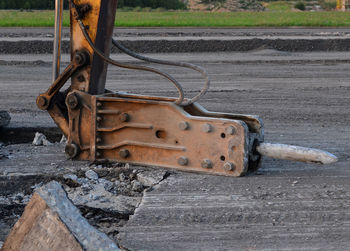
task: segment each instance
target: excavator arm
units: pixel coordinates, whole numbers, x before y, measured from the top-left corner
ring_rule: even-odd
[[[264,134],[263,123],[258,117],[250,115],[209,112],[196,102],[204,95],[209,87],[209,78],[205,70],[200,67],[185,63],[180,63],[151,59],[132,52],[112,39],[117,0],[70,0],[71,28],[71,62],[57,78],[46,92],[38,96],[37,104],[40,109],[47,111],[68,139],[65,151],[69,158],[80,160],[105,160],[190,171],[230,176],[242,176],[248,171],[253,171],[259,168],[262,154],[272,157],[319,163],[330,163],[337,160],[334,155],[320,150],[284,145],[264,143]],[[180,94],[178,98],[148,96],[106,91],[105,87],[107,68],[109,64],[125,68],[152,72],[165,78],[174,84]],[[117,62],[109,57],[112,42],[122,51],[141,60],[190,68],[199,72],[204,76],[205,84],[201,92],[191,100],[185,98],[180,84],[171,76],[154,68]],[[68,79],[72,79],[69,87],[65,92],[60,91]],[[54,70],[59,64],[59,53],[55,53]],[[59,44],[60,35],[56,35],[55,44]]]

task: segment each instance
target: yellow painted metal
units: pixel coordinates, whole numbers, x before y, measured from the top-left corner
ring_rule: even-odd
[[[102,0],[93,0],[95,1],[87,0],[75,0],[75,5],[82,5],[86,4],[91,6],[91,11],[87,12],[83,19],[83,23],[89,27],[88,32],[93,42],[95,42],[97,32],[101,3]],[[71,12],[71,56],[73,58],[74,52],[78,51],[85,50],[89,52],[91,56],[90,61],[92,61],[93,50],[85,39],[78,22],[74,16],[75,16],[74,8],[70,8]],[[83,77],[84,81],[79,80],[73,77],[71,87],[74,90],[78,90],[88,92],[91,68],[91,65],[78,72],[80,73],[75,75],[77,76]]]

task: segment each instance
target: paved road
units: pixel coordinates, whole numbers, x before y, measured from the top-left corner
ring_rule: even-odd
[[[190,28],[183,27],[179,28],[115,28],[114,35],[123,37],[148,36],[155,36],[164,37],[175,36],[179,37],[186,36],[254,36],[319,36],[333,36],[346,37],[350,36],[350,31],[346,28]],[[53,37],[54,32],[53,28],[12,28],[0,28],[0,37],[33,37],[42,38]],[[63,28],[63,37],[69,37],[69,28]]]
[[[211,111],[257,114],[265,121],[266,141],[288,143],[325,149],[336,154],[340,162],[327,166],[321,166],[266,159],[259,172],[242,178],[231,178],[174,172],[151,191],[145,192],[142,202],[133,215],[120,231],[117,242],[129,250],[182,250],[186,249],[199,250],[347,250],[350,244],[350,161],[350,127],[350,88],[349,53],[289,53],[270,50],[263,50],[247,53],[162,54],[162,58],[186,59],[191,62],[198,63],[207,68],[212,78],[211,91],[199,102]],[[9,110],[14,118],[14,125],[52,125],[46,114],[36,109],[34,101],[37,94],[48,87],[51,69],[48,56],[28,56],[25,63],[20,63],[21,57],[13,54],[0,63],[0,110]],[[172,96],[176,94],[173,87],[164,80],[149,74],[112,68],[108,77],[107,88],[140,93]],[[202,83],[197,74],[167,67],[160,67],[178,77],[184,85],[187,95],[192,96],[199,91]],[[125,61],[129,61],[124,57],[114,55]]]
[[[223,51],[230,52],[248,51],[265,48],[289,51],[350,51],[350,30],[343,28],[328,28],[324,29],[312,28],[244,28],[152,28],[138,28],[136,29],[116,28],[114,32],[114,38],[123,42],[123,44],[132,49],[139,52],[146,53],[217,52]],[[52,54],[53,28],[0,28],[0,54]],[[66,53],[70,53],[69,33],[69,29],[65,28],[63,32],[62,52]],[[113,52],[119,52],[114,47]]]

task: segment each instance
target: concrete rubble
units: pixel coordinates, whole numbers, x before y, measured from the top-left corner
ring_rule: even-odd
[[[70,200],[82,211],[84,216],[88,219],[91,224],[107,234],[116,241],[119,230],[129,219],[134,213],[142,201],[144,191],[154,186],[167,177],[167,171],[163,170],[154,170],[148,171],[141,167],[135,167],[127,164],[119,167],[97,164],[80,170],[77,174],[65,174],[63,177],[64,186]]]
[[[42,146],[40,145],[47,146],[52,145],[52,143],[48,140],[47,139],[45,135],[41,133],[37,132],[36,131],[32,144],[36,146]]]
[[[65,191],[59,183],[53,181],[38,189],[36,191],[27,206],[22,216],[13,228],[3,245],[2,250],[6,251],[11,250],[91,250],[120,250],[116,244],[103,233],[91,226],[67,197]]]
[[[149,187],[153,186],[159,183],[164,177],[166,173],[165,169],[160,171],[156,172],[152,171],[146,171],[138,173],[137,176],[138,181],[144,186]]]

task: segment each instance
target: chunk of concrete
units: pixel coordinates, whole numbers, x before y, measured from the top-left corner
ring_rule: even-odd
[[[0,111],[0,128],[3,127],[7,126],[10,122],[11,118],[8,112],[4,111]]]
[[[40,146],[44,145],[45,146],[49,146],[53,144],[48,140],[47,139],[45,135],[41,133],[37,132],[36,131],[32,144],[36,146]]]
[[[149,187],[153,186],[157,184],[164,179],[166,172],[165,170],[154,170],[150,171],[147,171],[141,172],[137,174],[137,180],[144,186]]]
[[[99,178],[97,173],[92,170],[89,170],[85,172],[85,177],[92,180],[98,180],[98,178]]]
[[[86,206],[90,208],[100,209],[105,211],[114,212],[119,214],[128,215],[132,214],[141,201],[141,197],[133,197],[121,195],[116,195],[106,190],[105,183],[101,182],[95,183],[88,183],[84,186],[78,187],[69,192],[68,196],[76,206]]]
[[[3,245],[2,250],[6,251],[11,250],[104,250],[120,250],[115,243],[104,234],[93,227],[88,223],[86,219],[81,216],[80,212],[67,197],[66,193],[59,183],[54,181],[36,190],[36,191],[27,205],[23,214],[11,231]]]

